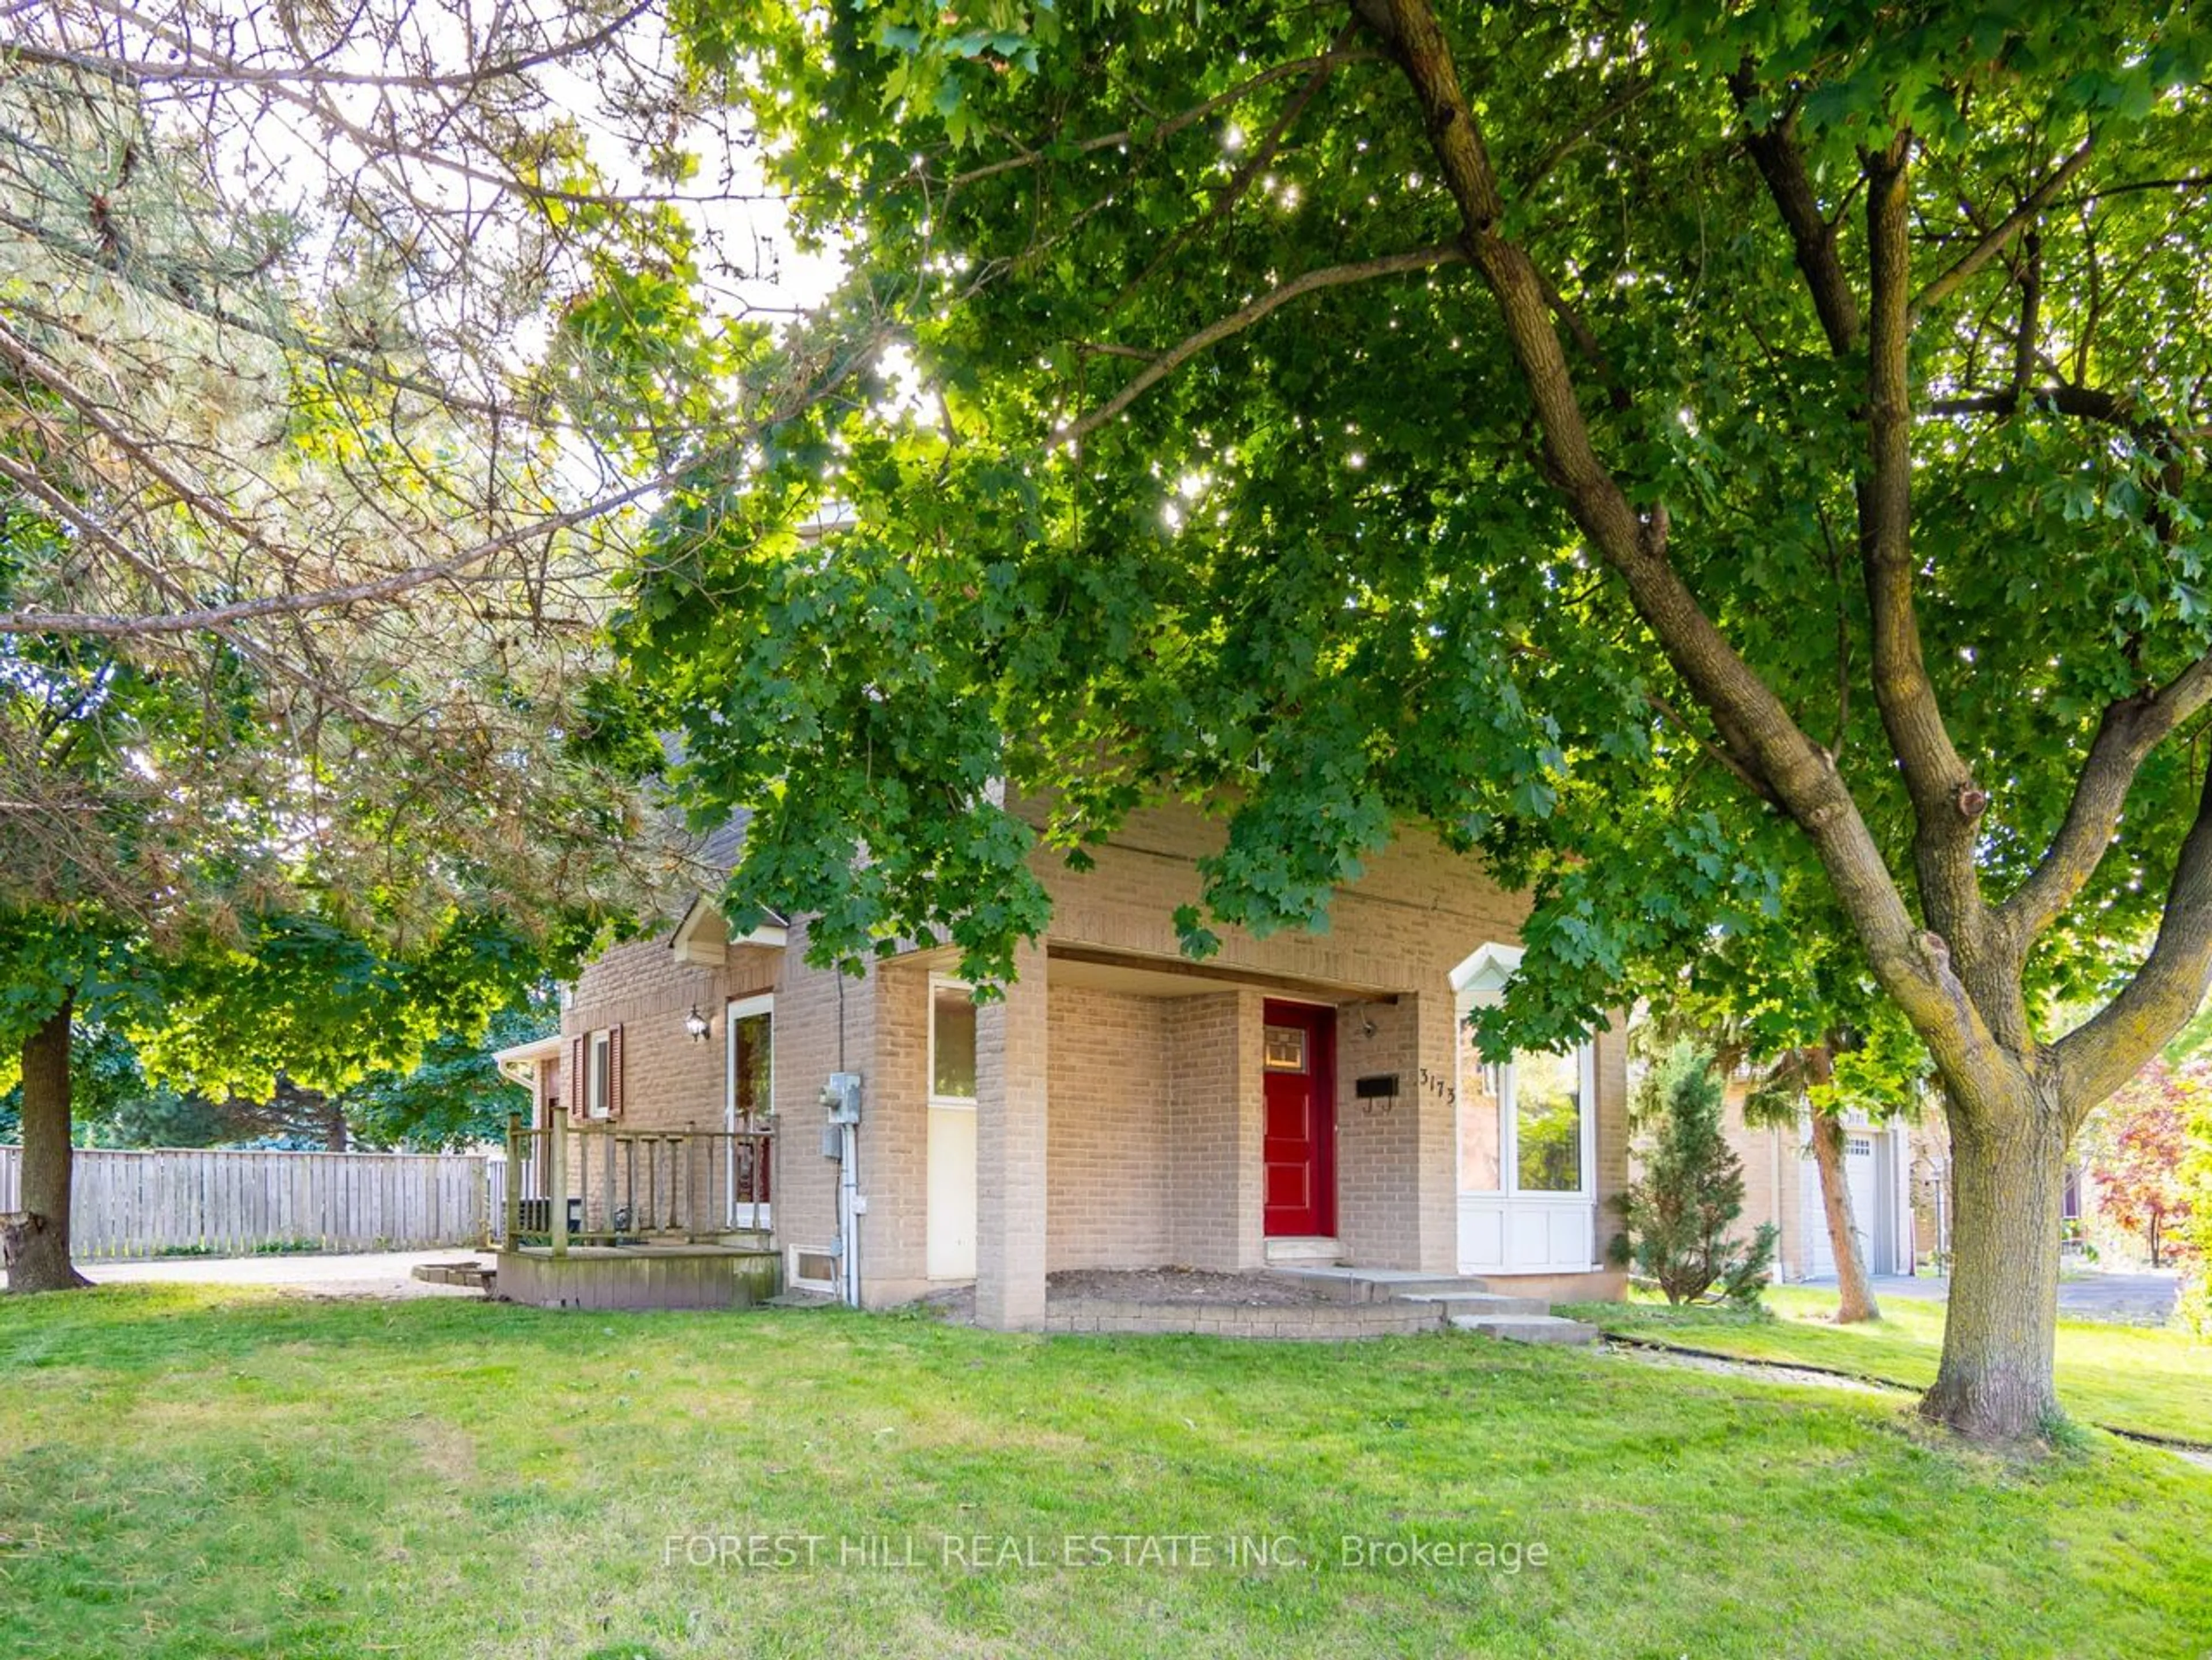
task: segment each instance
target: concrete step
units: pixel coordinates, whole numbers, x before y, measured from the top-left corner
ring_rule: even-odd
[[[489,1296],[495,1280],[495,1268],[472,1261],[463,1262],[416,1264],[411,1268],[411,1277],[424,1282],[465,1286],[483,1291]]]
[[[1267,1272],[1279,1278],[1348,1303],[1378,1303],[1413,1295],[1454,1296],[1486,1294],[1486,1282],[1473,1276],[1437,1274],[1416,1270],[1353,1268],[1319,1264],[1269,1263]]]
[[[1503,1317],[1454,1315],[1448,1317],[1449,1324],[1456,1329],[1493,1338],[1528,1343],[1583,1346],[1595,1341],[1600,1334],[1595,1327],[1547,1314]]]
[[[1437,1292],[1400,1292],[1395,1299],[1438,1305],[1446,1317],[1463,1316],[1472,1317],[1549,1316],[1552,1304],[1545,1298],[1476,1292],[1454,1291]]]
[[[1334,1237],[1284,1237],[1266,1239],[1264,1246],[1264,1260],[1269,1267],[1328,1266],[1341,1262],[1344,1254],[1340,1242]]]
[[[1370,1281],[1376,1294],[1398,1297],[1474,1295],[1490,1294],[1489,1284],[1486,1280],[1472,1275],[1431,1274],[1408,1272],[1376,1277]]]

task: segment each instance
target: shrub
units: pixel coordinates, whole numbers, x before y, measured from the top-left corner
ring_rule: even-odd
[[[1723,1126],[1723,1089],[1708,1054],[1682,1042],[1669,1052],[1643,1085],[1637,1117],[1645,1132],[1641,1152],[1642,1174],[1614,1201],[1625,1226],[1611,1244],[1613,1259],[1653,1280],[1673,1304],[1693,1301],[1714,1292],[1740,1303],[1756,1300],[1774,1257],[1778,1230],[1763,1224],[1747,1243],[1731,1237],[1731,1228],[1741,1213],[1744,1189],[1741,1163],[1727,1144]]]

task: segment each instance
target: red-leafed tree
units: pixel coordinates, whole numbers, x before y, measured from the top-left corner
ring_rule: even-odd
[[[2101,1210],[2114,1224],[2144,1239],[2153,1268],[2170,1266],[2191,1253],[2187,1225],[2193,1208],[2183,1177],[2191,1112],[2212,1093],[2212,1062],[2199,1061],[2176,1068],[2162,1060],[2154,1061],[2114,1097],[2091,1134],[2087,1166]]]

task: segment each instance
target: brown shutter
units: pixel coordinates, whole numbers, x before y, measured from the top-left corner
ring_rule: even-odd
[[[589,1034],[580,1034],[572,1038],[569,1048],[568,1077],[564,1080],[568,1117],[571,1122],[581,1122],[587,1110],[587,1073]]]
[[[610,1074],[608,1115],[610,1121],[621,1120],[624,1109],[624,1074],[623,1027],[618,1024],[609,1030]]]

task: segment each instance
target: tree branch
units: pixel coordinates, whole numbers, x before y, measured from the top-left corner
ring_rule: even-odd
[[[1646,687],[1640,693],[1647,707],[1676,727],[1759,799],[1778,810],[1784,806],[1768,783],[1753,770],[1754,763],[1731,749],[1725,739],[1708,737],[1666,697]],[[1556,654],[1524,640],[1510,640],[1507,644],[1515,654],[1556,665],[1560,661]]]
[[[638,0],[596,29],[510,58],[489,60],[456,72],[396,75],[337,69],[307,60],[265,68],[196,56],[191,39],[161,30],[158,36],[179,55],[174,62],[49,49],[24,42],[9,48],[11,55],[26,63],[69,69],[133,85],[176,83],[259,86],[276,82],[394,90],[474,92],[489,82],[514,76],[567,58],[585,54],[607,44],[654,7],[655,0]],[[157,33],[155,21],[128,7],[100,6],[113,20]]]
[[[1857,489],[1862,565],[1871,611],[1871,681],[1877,705],[1915,811],[1915,868],[1929,925],[1971,960],[1982,953],[1986,918],[1976,862],[1977,825],[1987,800],[1950,739],[1926,666],[1917,615],[1911,532],[1910,250],[1907,187],[1912,137],[1901,132],[1887,150],[1866,160],[1870,302],[1867,338],[1869,472]],[[1992,1010],[1984,1014],[1996,1020],[2012,1012]]]
[[[1796,138],[1794,113],[1771,128],[1747,131],[1745,143],[1790,234],[1797,261],[1832,353],[1847,355],[1856,344],[1862,325],[1857,300],[1837,250],[1834,226],[1821,214],[1808,170]],[[1751,66],[1746,64],[1729,77],[1729,87],[1740,110],[1747,107],[1757,89]]]
[[[381,137],[354,120],[325,93],[320,77],[285,74],[260,74],[155,19],[102,0],[91,0],[95,9],[140,29],[200,71],[193,78],[205,83],[224,82],[254,87],[267,98],[300,109],[360,147],[370,167],[387,176],[395,189],[410,195],[409,186],[388,165],[394,157],[404,156],[421,165],[537,202],[587,207],[603,205],[607,198],[538,184],[518,168],[502,173],[477,167],[461,155],[431,143],[404,143],[390,124]],[[641,5],[605,28],[583,38],[567,51],[578,53],[613,35],[648,7]]]
[[[1216,320],[1160,354],[1106,403],[1054,430],[1051,440],[1055,445],[1078,443],[1132,404],[1149,389],[1203,350],[1254,325],[1288,301],[1324,289],[1465,262],[1468,257],[1463,248],[1446,244],[1308,271],[1281,284],[1229,315]]]
[[[2111,704],[2106,708],[2063,819],[2036,868],[2000,908],[1996,917],[2017,955],[2063,912],[2087,883],[2109,847],[2127,795],[2143,760],[2165,738],[2212,702],[2212,654],[2196,661],[2163,687]]]
[[[1105,307],[1103,315],[1112,317],[1185,246],[1226,216],[1273,163],[1285,141],[1328,81],[1356,31],[1356,24],[1346,24],[1332,41],[1330,49],[1306,80],[1292,93],[1277,118],[1253,151],[1218,193],[1210,209],[1196,221],[1176,230],[1138,277],[1134,277]]]
[[[1949,1075],[1985,1082],[2011,1066],[1951,969],[1942,939],[1919,933],[1855,802],[1832,764],[1705,613],[1667,555],[1668,519],[1662,505],[1639,514],[1596,454],[1540,277],[1525,250],[1500,233],[1506,207],[1478,124],[1464,95],[1449,46],[1427,0],[1352,0],[1357,12],[1386,44],[1412,88],[1462,220],[1463,242],[1498,306],[1504,330],[1543,435],[1546,468],[1596,553],[1623,578],[1632,604],[1684,680],[1729,740],[1752,755],[1793,819],[1806,830],[1882,984],[1900,1005]]]
[[[2041,212],[2091,157],[2096,138],[2093,132],[2010,214],[1987,232],[1969,251],[1915,295],[1909,307],[1908,324],[1913,323],[1947,300],[2008,246]]]
[[[1073,147],[1080,155],[1133,144],[1153,145],[1240,101],[1273,82],[1310,71],[1323,73],[1340,65],[1375,61],[1379,54],[1365,50],[1334,51],[1273,65],[1220,94],[1144,130],[1125,129],[1083,139]],[[1031,149],[959,173],[945,182],[954,189],[1006,172],[1040,165],[1048,158],[1042,149]]]
[[[2166,450],[2191,441],[2212,437],[2212,427],[2179,428],[2144,415],[2132,393],[2062,383],[2010,389],[1972,391],[1929,403],[1926,411],[1939,417],[1984,414],[2009,418],[2028,407],[2044,407],[2063,415],[2122,427]]]
[[[2057,1075],[2060,1098],[2074,1104],[2069,1133],[2092,1105],[2106,1098],[2142,1067],[2197,1009],[2212,971],[2212,770],[2208,770],[2197,818],[2182,847],[2168,890],[2158,936],[2151,952],[2130,983],[2100,1012],[2051,1048],[2047,1061]]]
[[[272,594],[225,605],[147,615],[31,611],[0,612],[0,634],[57,633],[112,637],[143,637],[227,629],[246,623],[389,599],[441,580],[457,577],[505,550],[600,518],[670,487],[694,469],[688,467],[658,475],[622,491],[504,532],[442,560],[404,569],[370,580],[301,592]],[[34,485],[33,477],[0,453],[0,474],[28,489]],[[143,556],[133,555],[133,562],[144,568]],[[80,529],[90,520],[78,517]],[[108,538],[112,549],[121,545]]]

